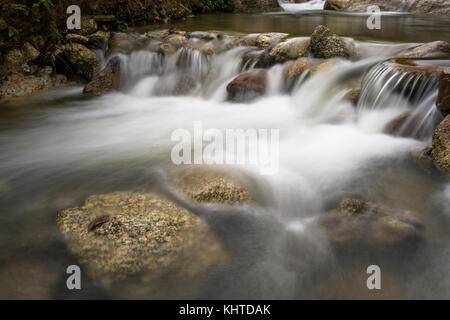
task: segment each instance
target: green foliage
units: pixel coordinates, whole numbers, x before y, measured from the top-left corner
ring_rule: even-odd
[[[17,35],[19,34],[19,30],[12,26],[8,26],[8,34],[9,38],[13,40],[17,40]]]
[[[203,1],[207,7],[211,10],[226,11],[232,11],[234,8],[234,1],[232,0],[203,0]]]

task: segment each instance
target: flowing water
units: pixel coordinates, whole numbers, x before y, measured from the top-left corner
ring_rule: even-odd
[[[269,89],[265,96],[246,104],[226,102],[226,84],[243,70],[252,68],[253,64],[242,64],[242,58],[250,49],[239,46],[208,57],[184,48],[163,59],[154,52],[140,50],[123,56],[125,85],[123,91],[96,97],[83,96],[81,87],[70,88],[2,104],[0,116],[0,297],[7,298],[111,298],[128,296],[149,298],[450,298],[450,278],[445,276],[450,264],[449,220],[450,186],[436,175],[425,173],[411,159],[410,153],[430,145],[430,134],[419,140],[391,136],[383,133],[384,126],[392,119],[408,110],[418,110],[435,118],[436,79],[421,82],[420,95],[414,101],[392,91],[402,75],[393,75],[380,62],[411,44],[405,42],[437,39],[446,40],[441,27],[446,21],[401,16],[386,18],[396,29],[377,34],[364,32],[359,15],[304,14],[214,15],[192,18],[174,25],[187,30],[224,30],[244,32],[283,31],[299,36],[308,35],[316,24],[325,23],[341,35],[358,39],[354,44],[362,53],[356,61],[340,61],[331,69],[310,77],[303,77],[289,90],[283,87],[280,65],[269,69]],[[255,196],[256,205],[228,208],[216,205],[193,207],[193,211],[207,221],[223,243],[231,258],[229,262],[198,280],[202,285],[195,290],[180,283],[155,291],[138,288],[133,292],[121,292],[112,288],[106,289],[88,278],[83,278],[83,290],[75,292],[66,290],[66,266],[78,263],[67,251],[55,221],[56,213],[62,209],[82,204],[86,196],[124,190],[157,191],[178,197],[167,177],[175,167],[169,158],[172,147],[171,132],[180,128],[193,132],[194,121],[202,121],[204,128],[229,129],[280,129],[279,170],[276,175],[262,176],[256,166],[229,166],[225,170],[237,173]],[[324,212],[335,207],[343,197],[359,197],[394,207],[418,211],[426,224],[426,240],[414,255],[399,254],[389,259],[362,253],[343,259],[336,256],[324,232],[313,223]],[[345,81],[365,75],[360,104],[356,108],[344,98],[348,91]],[[369,291],[366,287],[366,267],[372,264],[378,264],[384,273],[382,291]],[[177,85],[188,74],[191,91],[177,95]]]

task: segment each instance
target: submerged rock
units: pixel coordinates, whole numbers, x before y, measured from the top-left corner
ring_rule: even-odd
[[[314,65],[309,68],[309,73],[312,77],[313,76],[319,73],[330,70],[332,68],[339,62],[339,59],[331,59],[324,62]]]
[[[296,38],[298,39],[291,39],[275,44],[270,51],[269,56],[270,61],[274,63],[281,63],[290,60],[296,59],[305,55],[309,44],[309,39]]]
[[[76,70],[76,72],[83,76],[90,81],[92,79],[99,66],[99,62],[95,53],[90,50],[86,47],[80,44],[76,43],[71,43],[63,46],[63,49],[66,55],[71,66],[73,66]]]
[[[447,115],[438,126],[435,131],[433,136],[432,145],[432,151],[433,157],[435,164],[441,171],[450,176],[450,115]]]
[[[423,149],[414,151],[411,154],[412,157],[415,163],[423,170],[429,173],[433,173],[437,170],[434,164],[432,153],[432,148],[433,147],[429,146]]]
[[[443,115],[443,116],[447,116],[450,112],[450,68],[447,68],[441,73],[439,87],[439,92],[436,105],[439,110]]]
[[[110,32],[100,31],[98,31],[88,36],[88,46],[92,48],[101,49],[106,48],[111,35]]]
[[[267,84],[267,70],[263,69],[254,69],[252,70],[241,74],[231,81],[227,86],[228,98],[229,100],[238,102],[243,101],[248,101],[258,97],[262,95],[266,92]]]
[[[436,41],[434,42],[427,43],[410,48],[404,50],[397,54],[398,58],[410,58],[414,59],[425,58],[450,59],[450,44],[445,41]]]
[[[106,53],[106,57],[113,53],[121,53],[125,54],[129,53],[133,50],[137,38],[133,35],[128,33],[120,32],[112,32],[108,42],[108,52]]]
[[[350,3],[352,1],[348,0],[326,0],[326,1],[324,5],[324,10],[335,10],[337,11],[342,10],[347,7]]]
[[[90,196],[82,206],[63,210],[57,214],[57,222],[60,230],[66,240],[69,249],[87,269],[88,274],[95,280],[106,286],[117,281],[125,279],[131,276],[138,277],[141,287],[144,282],[150,284],[155,280],[170,273],[182,279],[192,278],[205,272],[210,268],[224,261],[225,254],[221,245],[204,222],[192,213],[157,194],[149,193],[142,194],[138,193],[117,192],[109,194]]]
[[[97,73],[92,80],[85,87],[83,91],[84,93],[101,94],[118,90],[120,87],[121,72],[122,66],[122,60],[118,57],[112,57],[108,62],[104,69]]]
[[[326,230],[331,244],[338,248],[346,251],[352,248],[363,247],[376,250],[413,248],[423,239],[423,233],[424,227],[417,214],[411,211],[405,210],[392,209],[377,203],[356,199],[344,199],[337,208],[321,217],[320,224]]]
[[[310,49],[315,58],[324,58],[326,59],[334,57],[342,57],[346,58],[350,56],[350,51],[345,42],[345,41],[334,33],[328,28],[322,25],[318,25],[311,36],[310,43]]]
[[[409,138],[420,139],[425,136],[424,127],[420,126],[421,122],[420,116],[416,114],[409,112],[405,112],[397,117],[391,121],[385,126],[384,131],[387,134],[395,136],[399,136]]]
[[[247,204],[253,202],[252,197],[249,192],[240,182],[235,179],[216,172],[200,170],[187,170],[174,177],[175,184],[180,187],[183,193],[194,201],[202,203],[220,203],[230,205],[238,205]]]

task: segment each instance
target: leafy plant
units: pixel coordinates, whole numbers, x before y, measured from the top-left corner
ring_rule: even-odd
[[[17,40],[17,35],[19,34],[19,30],[12,26],[8,26],[8,35],[10,39]]]

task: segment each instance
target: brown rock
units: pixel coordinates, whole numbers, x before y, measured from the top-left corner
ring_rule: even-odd
[[[447,115],[438,126],[435,131],[433,136],[432,145],[433,150],[432,151],[434,161],[436,166],[443,172],[450,176],[450,115]]]
[[[414,59],[425,58],[450,59],[450,44],[445,41],[437,41],[433,42],[427,43],[420,45],[405,50],[396,55],[400,58],[410,58]]]
[[[75,68],[77,73],[85,77],[86,79],[91,80],[96,72],[99,66],[99,62],[95,53],[90,50],[86,47],[80,44],[76,43],[71,43],[63,46],[63,49],[66,55],[71,66]]]
[[[442,114],[444,115],[444,117],[450,114],[450,68],[447,68],[441,73],[439,87],[439,92],[437,100],[437,107]]]
[[[102,70],[94,76],[93,80],[86,85],[82,93],[101,94],[118,90],[120,87],[120,80],[122,65],[122,60],[118,57],[112,57],[109,61],[103,70]]]
[[[228,99],[232,101],[246,101],[251,100],[264,94],[266,90],[267,84],[267,70],[263,69],[255,69],[248,72],[242,74],[238,76],[228,84],[227,89],[228,95]]]
[[[384,130],[385,133],[391,135],[419,139],[423,138],[425,134],[425,128],[420,126],[421,120],[418,115],[412,114],[411,112],[407,112],[400,115],[387,124]]]
[[[324,58],[326,59],[334,57],[342,57],[346,58],[350,56],[350,51],[345,42],[345,41],[334,33],[328,28],[322,25],[318,25],[311,36],[310,43],[310,49],[315,58]]]
[[[423,232],[424,226],[416,213],[408,210],[395,210],[380,204],[357,199],[344,199],[337,208],[321,217],[319,221],[320,225],[326,230],[331,244],[341,249],[349,249],[353,247],[363,247],[374,250],[385,249],[402,248],[414,246],[423,239]]]

